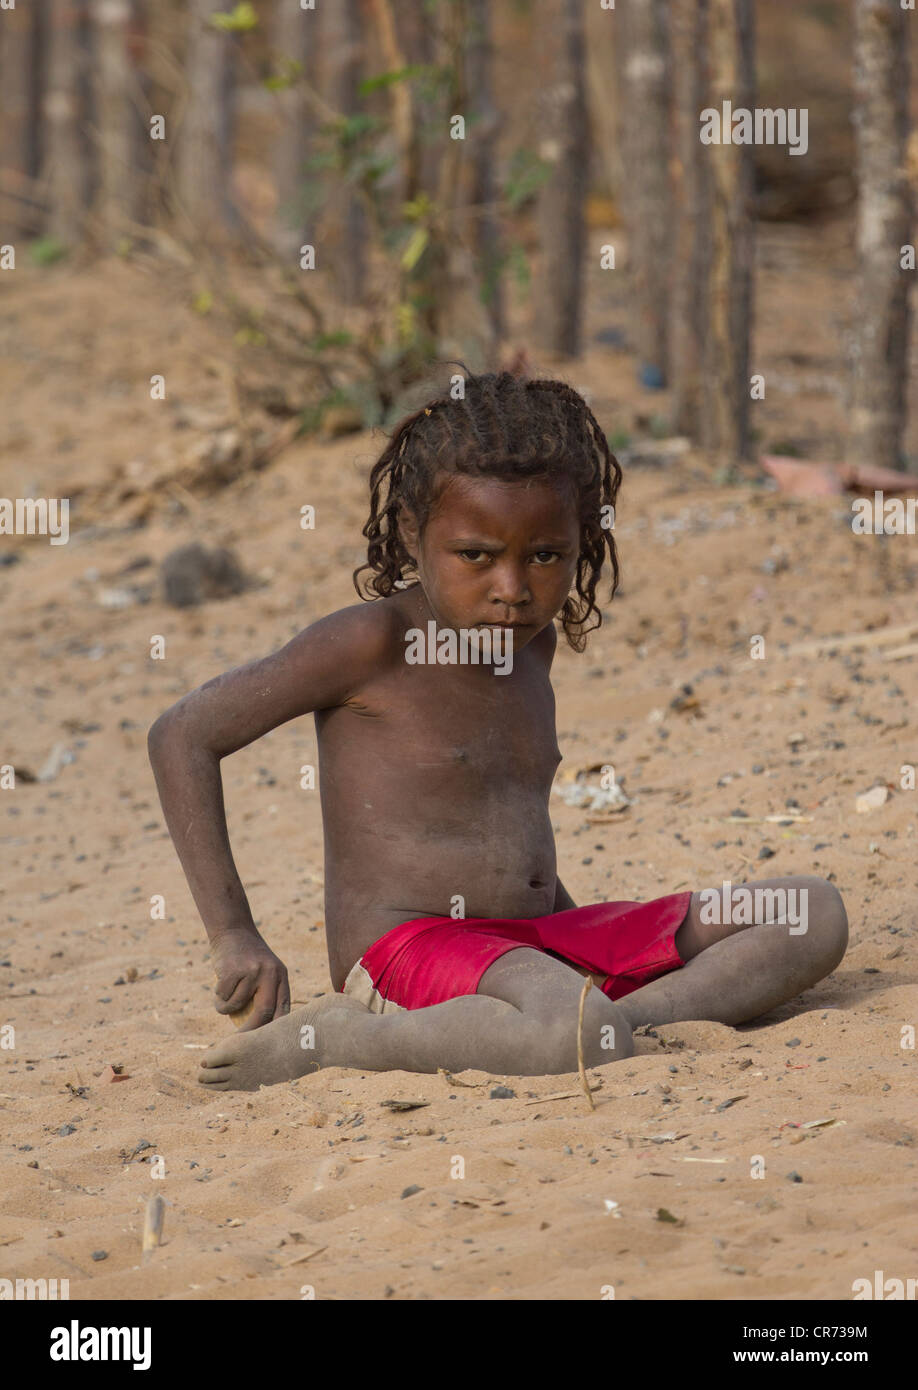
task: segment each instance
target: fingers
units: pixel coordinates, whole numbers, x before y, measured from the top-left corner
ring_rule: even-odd
[[[273,1021],[276,1015],[277,994],[278,986],[274,981],[266,981],[259,984],[255,992],[250,1016],[240,1028],[240,1032],[251,1031]]]
[[[252,990],[251,975],[245,972],[233,971],[222,977],[218,977],[215,987],[216,1011],[222,1014],[234,1013],[243,1006],[251,996]]]
[[[278,969],[270,969],[236,975],[231,974],[218,984],[215,990],[215,1009],[219,1014],[232,1016],[249,1007],[250,1015],[239,1027],[239,1031],[250,1031],[276,1019],[287,1015],[290,1011],[290,988],[286,969],[281,964]]]
[[[277,1000],[274,1017],[277,1018],[284,1017],[290,1013],[291,1001],[289,983],[286,970],[284,972],[278,988]]]

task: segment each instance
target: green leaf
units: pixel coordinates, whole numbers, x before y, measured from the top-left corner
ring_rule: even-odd
[[[255,29],[258,24],[258,17],[253,5],[245,0],[239,4],[230,12],[214,12],[209,18],[210,25],[219,30],[229,32],[245,32]]]
[[[398,82],[411,79],[422,74],[426,71],[425,65],[411,65],[401,69],[362,80],[358,85],[358,94],[362,96],[369,95],[376,91],[393,85]]]
[[[303,64],[295,60],[283,59],[278,73],[265,78],[262,84],[267,90],[274,91],[288,90],[303,73]]]
[[[552,167],[547,161],[543,160],[531,150],[519,149],[511,157],[508,176],[504,183],[504,194],[512,209],[516,210],[537,192],[552,174]]]
[[[62,242],[53,237],[43,237],[32,242],[28,249],[28,254],[33,263],[40,266],[52,264],[67,254],[67,249]]]
[[[429,241],[429,233],[426,227],[420,226],[415,229],[401,257],[402,268],[407,271],[411,271],[419,261]]]
[[[336,330],[319,334],[310,340],[310,345],[314,350],[319,351],[329,347],[342,347],[349,346],[353,341],[353,334],[346,330]]]

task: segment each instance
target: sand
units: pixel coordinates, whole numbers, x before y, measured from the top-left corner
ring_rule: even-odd
[[[633,805],[604,824],[554,798],[560,874],[577,901],[636,898],[786,873],[830,876],[848,903],[852,947],[835,974],[791,1004],[740,1029],[696,1021],[640,1034],[633,1059],[594,1070],[595,1112],[576,1079],[376,1074],[337,1069],[253,1094],[206,1095],[193,1081],[202,1049],[233,1029],[214,1012],[206,941],[162,821],[144,746],[148,724],[183,692],[227,667],[273,649],[314,618],[353,601],[348,573],[360,561],[366,470],[382,443],[368,433],[324,444],[307,440],[210,498],[172,502],[158,489],[143,530],[117,530],[119,465],[161,459],[188,437],[173,425],[178,403],[222,401],[201,355],[216,335],[148,276],[118,264],[100,271],[22,272],[9,328],[23,357],[5,430],[4,496],[38,479],[47,496],[78,481],[103,485],[66,546],[17,539],[20,563],[1,569],[3,762],[37,773],[59,743],[57,776],[0,792],[3,897],[0,909],[0,1277],[68,1278],[73,1299],[601,1299],[848,1299],[856,1278],[918,1275],[915,1029],[918,1025],[915,865],[918,792],[901,788],[900,767],[918,763],[918,659],[886,657],[899,641],[817,654],[793,650],[822,636],[897,628],[914,616],[915,538],[853,537],[849,498],[788,499],[743,485],[719,487],[701,457],[629,472],[616,529],[624,560],[623,591],[582,657],[559,647],[555,678],[563,771],[611,761]],[[328,991],[318,793],[300,788],[300,768],[317,760],[311,719],[284,727],[223,764],[231,842],[261,930],[289,967],[295,1003]],[[190,539],[232,546],[261,587],[187,611],[103,595],[152,583],[163,554]],[[845,256],[798,264],[796,238],[769,243],[797,266],[763,308],[766,371],[779,363],[798,290],[831,305]],[[629,358],[599,346],[567,370],[611,427],[660,407],[633,388]],[[802,376],[762,417],[767,444],[780,426],[829,449],[844,435],[843,405]],[[166,1202],[163,1244],[141,1263],[144,1207],[157,1191]],[[172,397],[152,409],[144,385],[165,359]],[[855,798],[878,782],[888,785],[885,804],[859,814]],[[302,504],[316,506],[316,531],[298,528]],[[791,801],[799,808],[793,824],[767,822]],[[752,636],[766,637],[766,659],[749,659]],[[165,636],[165,660],[149,657],[154,636]],[[386,1108],[391,1099],[423,1102],[411,1111]],[[591,309],[599,328],[616,306]]]

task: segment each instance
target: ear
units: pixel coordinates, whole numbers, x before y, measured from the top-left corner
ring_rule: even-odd
[[[399,510],[397,524],[399,540],[413,561],[417,559],[419,544],[419,528],[416,516],[408,507],[402,504]]]

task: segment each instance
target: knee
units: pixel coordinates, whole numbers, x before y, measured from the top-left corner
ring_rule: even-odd
[[[848,919],[843,899],[836,886],[823,878],[806,876],[798,879],[801,890],[806,890],[807,914],[807,930],[805,939],[816,963],[820,967],[823,975],[836,968],[844,956],[848,943]]]
[[[622,1010],[599,989],[594,988],[587,997],[584,1008],[582,1035],[583,1062],[586,1067],[595,1067],[633,1056],[634,1046],[631,1027]],[[553,1059],[553,1070],[560,1072],[576,1071],[579,1065],[578,1050],[578,1019],[579,1009],[575,1008],[572,1019],[564,1019],[563,1027],[557,1018],[545,1038],[546,1047]]]

